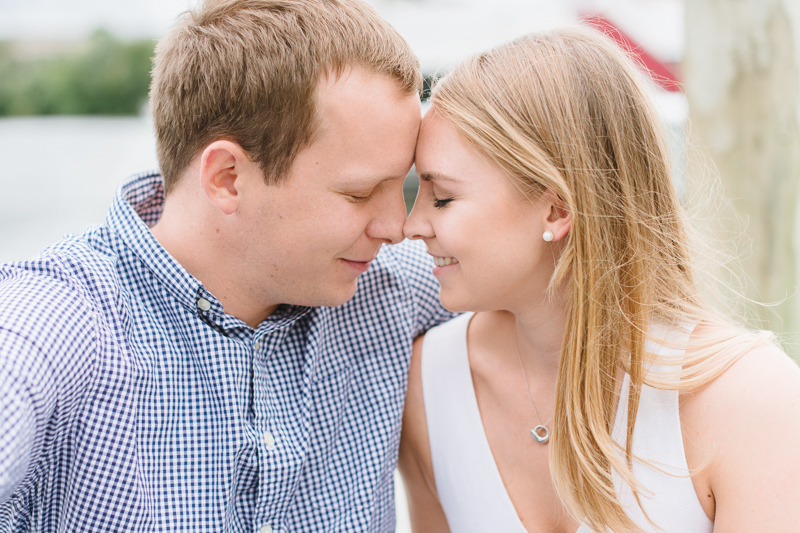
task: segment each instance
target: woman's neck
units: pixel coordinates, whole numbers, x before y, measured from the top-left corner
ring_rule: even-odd
[[[555,379],[558,372],[559,364],[567,318],[567,303],[560,292],[552,296],[544,295],[541,301],[512,312],[514,319],[514,329],[516,348],[528,372],[533,375],[546,376]]]

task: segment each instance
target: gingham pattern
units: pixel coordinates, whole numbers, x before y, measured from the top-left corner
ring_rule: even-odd
[[[267,524],[276,532],[393,531],[395,522],[392,485],[411,342],[421,332],[451,316],[440,305],[430,260],[418,242],[383,248],[369,270],[361,276],[355,297],[342,307],[324,308],[281,307],[255,330],[223,311],[219,301],[164,251],[146,228],[160,217],[164,194],[158,173],[136,175],[121,188],[104,224],[63,240],[32,260],[0,266],[0,531],[90,532],[201,531],[258,532]],[[207,312],[197,305],[199,298],[211,303]]]

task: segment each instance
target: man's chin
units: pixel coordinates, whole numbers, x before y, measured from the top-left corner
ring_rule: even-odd
[[[358,286],[358,281],[356,278],[352,283],[338,287],[320,291],[311,298],[308,303],[300,304],[312,307],[335,307],[343,305],[350,301],[354,296]]]

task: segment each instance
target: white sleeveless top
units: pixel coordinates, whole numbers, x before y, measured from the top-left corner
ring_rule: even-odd
[[[467,351],[466,332],[472,313],[467,313],[428,331],[423,341],[421,377],[436,489],[451,530],[455,533],[476,532],[526,533],[525,529],[504,486],[485,434],[474,389]],[[619,499],[631,519],[646,533],[707,533],[713,531],[713,525],[701,507],[688,472],[681,432],[677,391],[662,391],[645,385],[642,390],[633,443],[633,454],[678,477],[672,476],[634,459],[633,472],[643,488],[640,494],[643,505],[650,518],[662,529],[656,529],[644,516],[628,486],[615,477]],[[624,443],[626,433],[627,394],[621,394],[612,436],[617,442]],[[680,352],[648,343],[648,352],[674,356]],[[586,525],[578,528],[577,533],[592,533]],[[628,390],[628,378],[626,374],[622,391]]]

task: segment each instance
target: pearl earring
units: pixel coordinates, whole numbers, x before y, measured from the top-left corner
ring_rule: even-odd
[[[543,240],[547,242],[549,242],[553,240],[554,236],[552,232],[548,230],[543,233]]]

